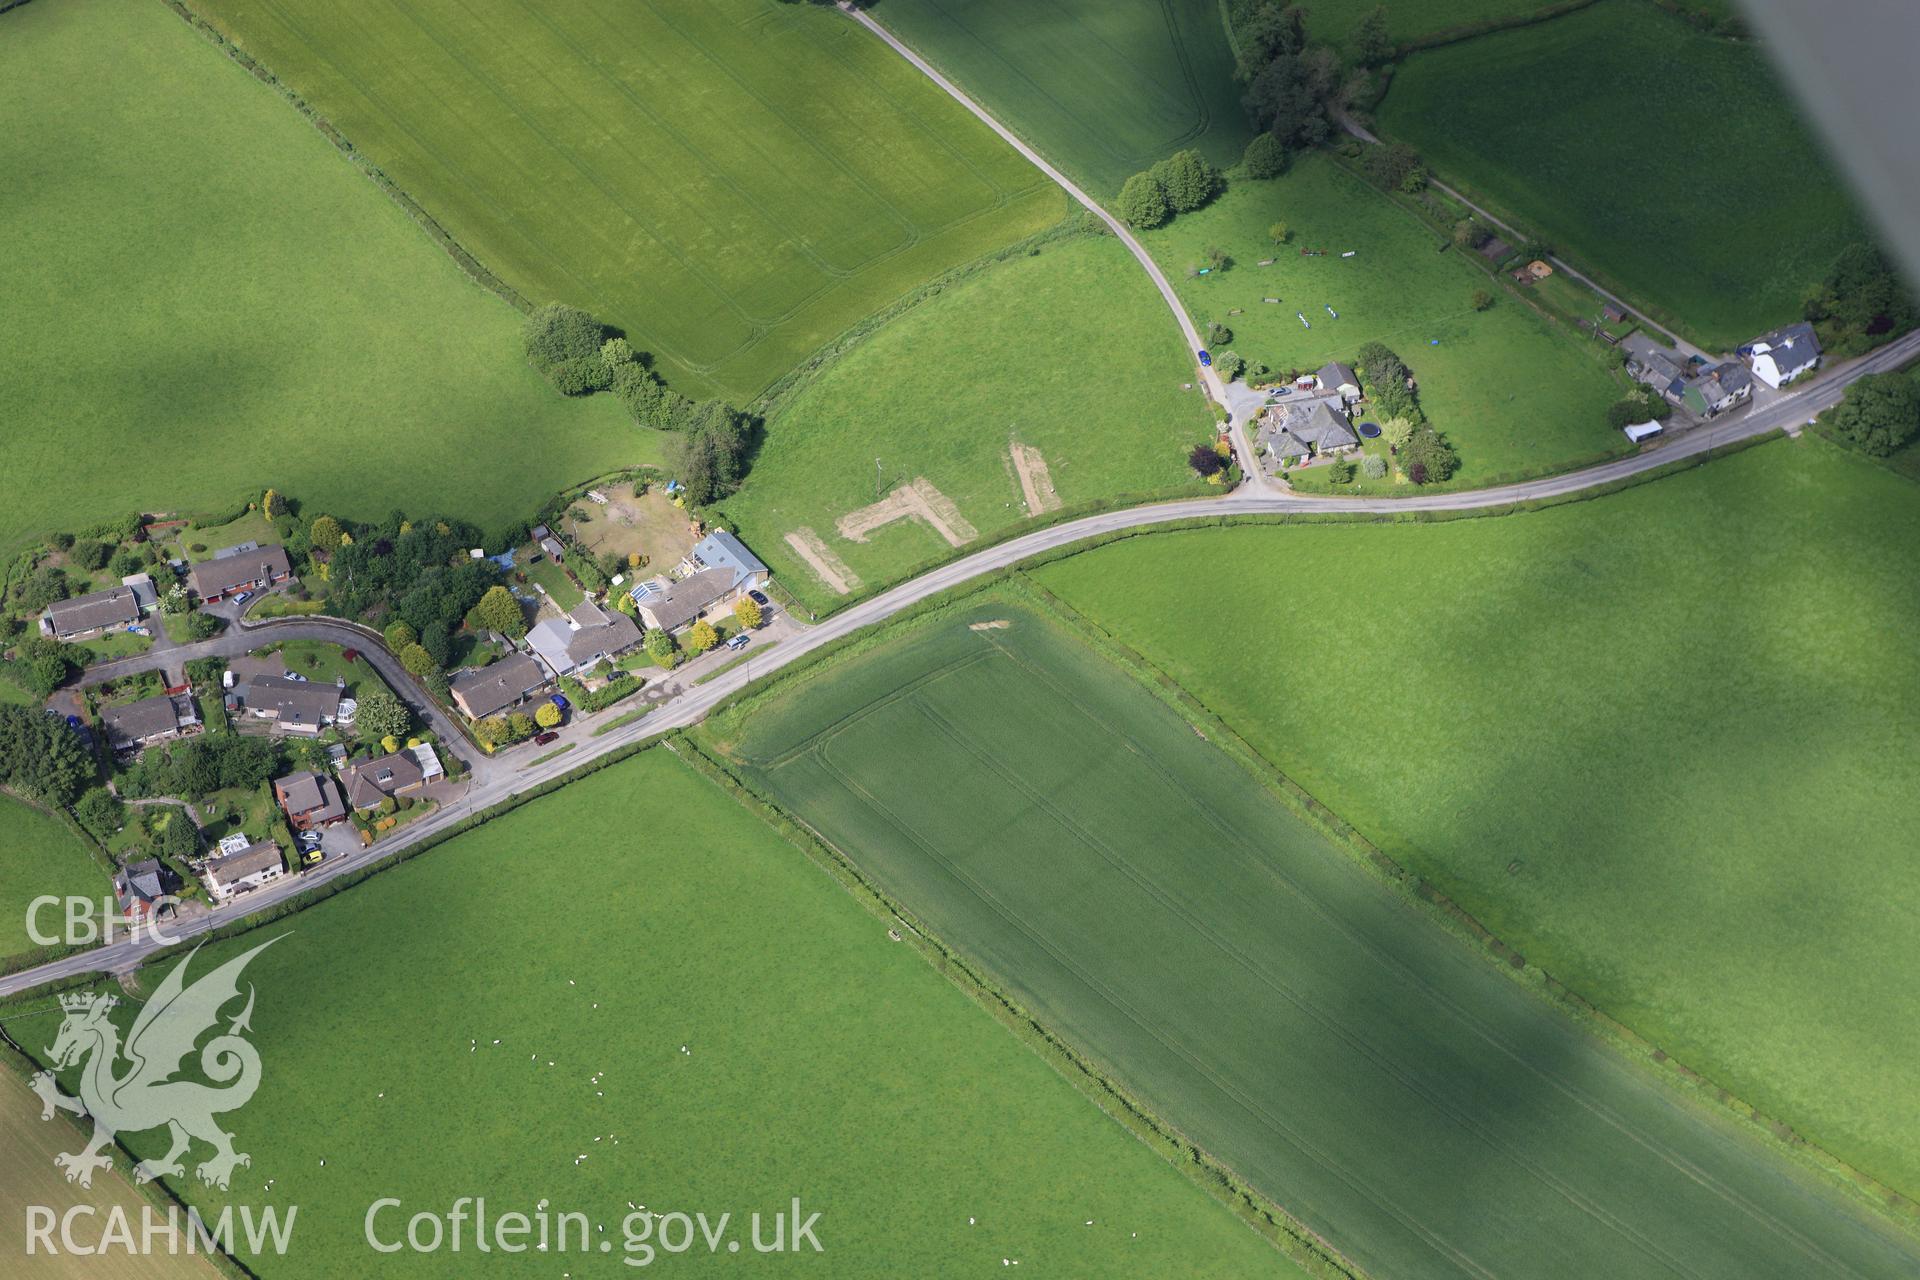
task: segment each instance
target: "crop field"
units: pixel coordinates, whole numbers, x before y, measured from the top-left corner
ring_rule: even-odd
[[[636,431],[613,399],[564,401],[521,359],[517,313],[471,283],[404,215],[291,109],[161,5],[64,0],[0,14],[0,160],[0,206],[11,240],[0,260],[0,295],[8,299],[11,356],[0,364],[0,398],[10,419],[0,546],[45,529],[72,529],[134,510],[221,509],[271,483],[316,509],[375,519],[395,507],[439,506],[485,524],[522,516],[561,483],[659,455],[652,434]]]
[[[1625,448],[1604,420],[1605,407],[1622,391],[1598,356],[1575,337],[1502,293],[1485,313],[1473,310],[1472,293],[1499,287],[1453,251],[1435,252],[1437,237],[1421,223],[1324,157],[1307,156],[1278,180],[1236,182],[1214,203],[1140,237],[1172,279],[1198,324],[1223,323],[1234,332],[1228,349],[1280,371],[1313,371],[1332,358],[1351,362],[1361,344],[1377,339],[1398,352],[1418,379],[1422,408],[1459,451],[1461,466],[1448,487],[1475,487],[1497,477],[1549,471]],[[1226,271],[1189,278],[1211,247],[1222,248],[1233,260]],[[1285,222],[1293,238],[1276,246],[1268,235],[1274,222]]]
[[[346,0],[214,0],[204,7],[218,25],[302,94],[493,271],[533,301],[565,300],[626,331],[680,391],[746,400],[842,331],[924,281],[1061,219],[1066,199],[1042,175],[884,44],[830,8],[763,0],[528,7],[513,0]]]
[[[402,1230],[406,1215],[484,1193],[492,1215],[550,1204],[586,1214],[619,1249],[629,1201],[656,1211],[732,1213],[734,1238],[747,1238],[749,1213],[785,1210],[794,1196],[822,1216],[815,1231],[825,1254],[747,1256],[756,1275],[971,1276],[1017,1257],[1024,1273],[1101,1279],[1122,1274],[1301,1278],[1278,1252],[1079,1093],[754,815],[661,749],[587,778],[284,922],[208,949],[192,973],[278,935],[245,972],[257,995],[252,1025],[268,1082],[246,1107],[222,1118],[252,1159],[229,1193],[234,1203],[300,1206],[290,1254],[257,1264],[273,1280],[364,1274],[471,1276],[530,1261],[462,1253],[371,1255],[361,1232],[370,1202],[397,1196],[406,1211],[377,1225]],[[742,1262],[697,1253],[654,1258],[674,1274],[741,1275]],[[7,1019],[14,1037],[35,1051],[57,1030],[58,1015]],[[611,1262],[546,1257],[537,1274],[620,1274]],[[188,1175],[176,1189],[205,1209],[224,1201]]]
[[[1453,28],[1536,12],[1546,7],[1552,0],[1395,0],[1387,6],[1389,36],[1396,45],[1422,39]],[[1379,0],[1315,0],[1308,12],[1308,32],[1312,39],[1323,40],[1343,50],[1349,49],[1354,30],[1377,5]]]
[[[0,959],[37,949],[27,930],[26,912],[32,899],[44,895],[91,898],[95,903],[112,895],[111,883],[101,867],[68,829],[52,816],[0,794]],[[42,932],[58,932],[62,926],[59,908],[44,911],[39,922]]]
[[[784,540],[794,529],[810,529],[866,585],[891,581],[951,547],[925,520],[899,519],[854,541],[838,535],[837,521],[924,476],[983,537],[1028,517],[1027,499],[1012,459],[1015,443],[1038,452],[1052,484],[1049,506],[1148,492],[1206,492],[1185,465],[1187,450],[1212,432],[1213,422],[1200,391],[1181,389],[1193,376],[1171,318],[1153,286],[1116,240],[1101,235],[1048,242],[1037,256],[1018,256],[974,275],[896,318],[825,368],[773,413],[753,472],[742,491],[722,505],[744,538],[791,590],[821,608],[837,596]]]
[[[1196,147],[1221,167],[1237,162],[1250,136],[1233,74],[1235,63],[1217,0],[889,0],[873,15],[1049,159],[1099,196],[1111,196],[1128,177],[1176,150]]]
[[[1886,977],[1920,966],[1912,856],[1920,831],[1903,762],[1920,749],[1920,654],[1887,640],[1920,626],[1920,511],[1911,482],[1811,439],[1771,444],[1622,494],[1533,514],[1418,527],[1252,528],[1140,538],[1042,568],[1037,579],[1181,683],[1290,776],[1393,856],[1434,880],[1517,950],[1679,1059],[1847,1161],[1911,1195],[1920,1189],[1920,996]]]
[[[1681,1273],[1702,1277],[1910,1274],[1915,1256],[1749,1138],[1684,1105],[1359,869],[1142,686],[1019,604],[990,598],[888,637],[862,655],[773,689],[707,729],[748,780],[823,834],[939,935],[1000,977],[1023,1007],[1088,1051],[1156,1110],[1376,1275],[1584,1277]]]
[[[1802,298],[1846,245],[1867,235],[1853,203],[1756,45],[1711,38],[1643,0],[1603,0],[1589,8],[1542,23],[1416,54],[1401,67],[1377,113],[1381,132],[1417,148],[1448,182],[1458,181],[1615,287],[1655,309],[1655,317],[1712,350],[1727,350],[1765,330],[1799,318]]]
[[[86,1132],[61,1115],[56,1122],[42,1122],[40,1101],[13,1072],[11,1060],[0,1064],[0,1147],[7,1155],[0,1165],[0,1263],[11,1280],[220,1280],[221,1273],[202,1256],[169,1255],[161,1235],[159,1252],[136,1257],[121,1249],[95,1256],[50,1255],[41,1246],[29,1257],[27,1206],[41,1206],[61,1215],[81,1206],[92,1209],[97,1216],[75,1218],[74,1236],[79,1241],[97,1240],[110,1212],[118,1208],[133,1225],[137,1242],[143,1200],[120,1174],[96,1178],[92,1188],[84,1190],[67,1182],[54,1162],[55,1154],[75,1150]]]

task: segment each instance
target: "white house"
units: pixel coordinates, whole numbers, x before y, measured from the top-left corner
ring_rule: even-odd
[[[224,903],[236,895],[280,878],[284,872],[284,865],[278,844],[271,842],[264,842],[235,853],[210,859],[205,866],[204,877],[209,892],[216,902]]]
[[[1806,322],[1799,322],[1774,331],[1754,340],[1743,349],[1747,355],[1753,374],[1769,387],[1777,389],[1790,380],[1814,368],[1820,357],[1820,349],[1812,325]]]

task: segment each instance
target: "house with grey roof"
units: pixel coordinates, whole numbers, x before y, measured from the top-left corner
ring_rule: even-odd
[[[241,851],[210,859],[205,865],[203,879],[210,894],[217,903],[223,903],[238,895],[278,879],[286,872],[279,844],[269,841],[251,845]]]
[[[303,831],[336,823],[345,819],[347,812],[339,786],[334,779],[310,770],[303,770],[272,781],[275,797],[294,830]]]
[[[347,801],[356,810],[364,811],[376,808],[386,799],[418,790],[426,783],[427,777],[420,761],[411,751],[403,750],[349,765],[344,775]]]
[[[1682,402],[1686,408],[1701,418],[1711,418],[1750,400],[1754,380],[1747,368],[1735,362],[1725,362],[1711,369],[1687,387]]]
[[[242,543],[242,549],[232,549],[211,559],[193,565],[188,572],[189,589],[204,602],[214,602],[242,592],[260,590],[288,581],[292,577],[289,557],[283,546],[276,545],[257,546]]]
[[[227,693],[226,704],[230,712],[273,722],[276,729],[289,733],[315,734],[338,718],[344,693],[341,685],[308,681],[289,674],[253,676],[245,685],[238,685]]]
[[[116,753],[132,753],[156,742],[176,737],[199,725],[199,720],[190,698],[173,696],[163,693],[129,703],[106,707],[100,716],[109,744]]]
[[[1346,416],[1326,398],[1303,404],[1276,405],[1267,409],[1259,419],[1258,440],[1276,462],[1303,462],[1311,458],[1336,455],[1358,449],[1359,440]]]
[[[484,667],[463,672],[451,681],[450,693],[455,704],[471,719],[481,719],[509,709],[546,689],[550,678],[542,664],[529,653],[514,652]]]
[[[1783,327],[1754,340],[1740,350],[1748,359],[1753,375],[1768,386],[1776,389],[1817,366],[1821,352],[1812,324],[1803,321]]]
[[[1330,362],[1315,373],[1314,379],[1316,388],[1325,392],[1338,393],[1344,403],[1350,404],[1361,398],[1361,388],[1354,370],[1348,365],[1341,362]]]
[[[1636,379],[1653,387],[1663,398],[1676,405],[1682,402],[1687,386],[1685,372],[1675,359],[1658,350],[1649,350],[1630,360],[1629,371]]]
[[[770,579],[770,571],[734,534],[723,529],[715,529],[704,537],[690,552],[683,567],[689,573],[708,568],[726,567],[732,571],[734,589],[748,589],[763,585]]]
[[[106,630],[132,625],[141,617],[142,610],[136,590],[126,584],[51,603],[41,617],[41,632],[58,640],[69,641],[87,638]]]
[[[526,636],[529,646],[554,677],[586,672],[603,660],[609,660],[641,643],[642,633],[632,618],[621,612],[606,609],[589,597],[562,617],[542,620]]]
[[[671,633],[691,625],[715,607],[732,601],[741,589],[735,580],[735,569],[721,565],[703,569],[677,580],[655,578],[633,588],[632,594],[638,615],[646,626]]]

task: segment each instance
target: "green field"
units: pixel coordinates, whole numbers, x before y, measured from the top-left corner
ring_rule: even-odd
[[[1544,23],[1419,53],[1402,65],[1377,113],[1381,133],[1414,145],[1448,182],[1458,182],[1563,251],[1579,266],[1654,309],[1656,317],[1710,349],[1726,349],[1798,316],[1803,297],[1846,245],[1867,235],[1852,202],[1756,44],[1711,38],[1644,0],[1603,0],[1590,8]]]
[[[28,935],[26,915],[31,900],[44,895],[91,898],[97,905],[103,897],[111,897],[112,887],[106,873],[68,829],[53,817],[5,795],[0,795],[0,959],[37,949]],[[60,908],[44,910],[37,922],[42,933],[59,933],[64,926]]]
[[[1418,379],[1421,403],[1434,425],[1454,443],[1462,463],[1449,487],[1472,487],[1519,473],[1540,473],[1625,448],[1603,419],[1606,406],[1621,390],[1597,355],[1570,334],[1503,293],[1488,312],[1475,312],[1470,301],[1475,289],[1497,290],[1486,274],[1453,252],[1436,253],[1436,236],[1413,217],[1322,156],[1307,156],[1278,180],[1236,183],[1213,204],[1140,237],[1172,279],[1198,325],[1219,322],[1233,329],[1232,351],[1280,371],[1312,371],[1333,358],[1351,362],[1362,343],[1377,339],[1398,352]],[[1225,249],[1234,264],[1224,272],[1189,279],[1187,269],[1202,264],[1208,247]],[[1288,224],[1293,240],[1276,247],[1267,234],[1276,220]],[[1301,256],[1301,249],[1325,249],[1324,256]]]
[[[10,229],[9,251],[0,255],[0,295],[9,299],[11,354],[0,366],[0,399],[11,416],[0,546],[37,530],[78,527],[130,511],[222,509],[270,484],[320,510],[374,519],[396,506],[437,505],[484,524],[523,516],[559,484],[658,456],[658,443],[633,428],[613,401],[565,402],[521,360],[516,313],[465,279],[445,255],[291,109],[158,3],[61,0],[0,14],[0,173],[0,217]]]
[[[1546,7],[1553,0],[1394,0],[1387,5],[1389,34],[1396,46],[1423,39],[1454,28],[1536,12]],[[1307,9],[1309,38],[1326,41],[1344,50],[1348,47],[1355,28],[1379,4],[1379,0],[1314,0]]]
[[[1017,1256],[1024,1273],[1102,1278],[1125,1274],[1300,1278],[1281,1255],[1068,1084],[749,811],[660,749],[594,775],[287,921],[210,950],[192,970],[282,934],[246,971],[258,995],[252,1024],[268,1081],[248,1106],[222,1119],[253,1159],[231,1190],[234,1202],[300,1206],[293,1251],[255,1265],[274,1280],[351,1275],[632,1274],[609,1261],[442,1253],[375,1258],[361,1236],[368,1203],[381,1195],[442,1212],[460,1195],[485,1195],[494,1214],[552,1199],[554,1211],[584,1211],[618,1245],[629,1200],[657,1211],[732,1212],[742,1238],[748,1213],[786,1207],[793,1195],[818,1212],[823,1255],[656,1257],[673,1275],[972,1276]],[[52,1038],[59,1015],[8,1019],[9,1031],[31,1049]],[[176,1188],[198,1205],[219,1203],[189,1176]]]
[[[1126,178],[1176,150],[1195,147],[1222,167],[1238,162],[1249,135],[1218,0],[889,0],[873,15],[1042,154],[1101,198],[1112,195]]]
[[[1529,958],[1678,1058],[1846,1160],[1912,1195],[1920,1186],[1920,995],[1888,977],[1920,966],[1912,854],[1920,839],[1906,762],[1920,745],[1920,655],[1888,640],[1920,625],[1920,505],[1910,482],[1811,439],[1775,444],[1616,496],[1529,515],[1418,527],[1264,528],[1146,537],[1046,567],[1038,579],[1177,679],[1305,788],[1402,862],[1433,879]]]
[[[209,17],[304,96],[493,271],[533,301],[568,301],[625,330],[680,391],[746,400],[847,328],[924,281],[1059,220],[1065,199],[1042,175],[884,44],[831,9],[766,0],[529,7],[511,0],[346,0],[209,0]]]
[[[1814,1185],[1718,1116],[1687,1108],[1649,1073],[1628,1065],[1343,856],[1145,688],[1018,604],[990,598],[886,638],[862,656],[781,686],[709,727],[749,780],[826,837],[936,933],[1000,977],[1022,1005],[1088,1051],[1162,1115],[1378,1276],[1770,1276],[1910,1274],[1916,1260],[1834,1191]],[[1217,598],[1188,608],[1186,622],[1230,612]],[[1249,644],[1244,675],[1268,663]]]
[[[747,486],[724,504],[725,515],[792,591],[819,608],[837,598],[783,541],[788,531],[809,527],[869,586],[897,579],[951,548],[927,523],[905,518],[874,531],[863,544],[838,536],[835,521],[916,477],[925,476],[983,536],[1026,518],[1022,489],[1009,458],[1013,441],[1041,451],[1060,503],[1078,504],[1121,495],[1173,489],[1205,493],[1183,461],[1192,444],[1208,436],[1213,424],[1199,390],[1181,390],[1192,375],[1164,302],[1116,239],[1090,236],[1048,242],[1037,256],[1020,256],[985,270],[890,321],[825,369],[774,412]]]

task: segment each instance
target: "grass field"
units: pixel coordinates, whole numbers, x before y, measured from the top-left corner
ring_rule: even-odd
[[[1060,168],[1101,196],[1114,195],[1126,178],[1176,150],[1194,146],[1223,168],[1237,162],[1250,136],[1233,77],[1234,59],[1217,0],[889,0],[873,15]]]
[[[1211,205],[1141,237],[1167,272],[1199,325],[1220,322],[1233,330],[1232,351],[1284,373],[1292,367],[1311,372],[1332,358],[1351,362],[1362,343],[1376,339],[1397,350],[1419,380],[1421,404],[1434,423],[1456,446],[1462,463],[1450,487],[1470,487],[1519,472],[1541,472],[1624,447],[1604,421],[1605,406],[1622,390],[1598,358],[1574,337],[1503,294],[1486,313],[1473,310],[1473,291],[1496,288],[1484,273],[1451,252],[1436,253],[1436,237],[1414,218],[1323,157],[1308,155],[1279,180],[1237,183]],[[1235,264],[1224,272],[1189,279],[1185,273],[1217,245]],[[1292,242],[1275,246],[1267,233],[1277,220],[1292,229]],[[1326,250],[1324,256],[1300,256],[1302,248]]]
[[[1755,44],[1710,38],[1644,0],[1605,0],[1587,9],[1543,23],[1416,54],[1402,66],[1377,113],[1381,133],[1414,145],[1450,183],[1456,180],[1617,288],[1655,308],[1657,318],[1711,349],[1725,349],[1799,316],[1802,298],[1846,244],[1866,234],[1850,198]]]
[[[936,933],[1000,976],[1025,1008],[1090,1052],[1159,1112],[1378,1276],[1769,1276],[1909,1274],[1915,1258],[1718,1118],[1690,1110],[1360,870],[1139,684],[1019,605],[989,599],[883,641],[863,656],[774,691],[710,726],[750,780],[833,842]]]
[[[368,1204],[380,1195],[443,1212],[457,1195],[485,1195],[493,1214],[551,1199],[554,1209],[585,1212],[618,1244],[628,1201],[662,1211],[734,1212],[734,1235],[746,1236],[746,1214],[786,1207],[793,1195],[818,1212],[823,1255],[657,1258],[663,1270],[707,1275],[970,1276],[1017,1256],[1025,1273],[1102,1278],[1125,1274],[1300,1278],[1280,1255],[1064,1081],[746,809],[662,750],[603,771],[283,923],[218,948],[221,957],[284,933],[246,972],[258,995],[252,1023],[269,1084],[225,1122],[254,1160],[231,1193],[236,1203],[300,1205],[294,1251],[260,1269],[277,1280],[367,1274],[622,1274],[611,1262],[450,1254],[373,1256],[361,1236]],[[9,1019],[8,1028],[29,1049],[52,1037],[58,1018]],[[203,1206],[216,1197],[193,1184],[179,1189]],[[609,829],[651,834],[607,844]]]
[[[1887,978],[1920,965],[1912,857],[1920,831],[1902,766],[1920,744],[1920,656],[1888,641],[1920,623],[1915,553],[1920,511],[1910,482],[1811,439],[1769,446],[1619,495],[1531,515],[1423,527],[1261,528],[1143,538],[1046,567],[1038,579],[1163,668],[1302,785],[1390,853],[1437,882],[1528,957],[1679,1058],[1837,1154],[1911,1195],[1920,1189],[1920,996]]]
[[[112,886],[105,873],[76,837],[55,818],[5,795],[0,795],[0,958],[37,949],[27,933],[26,913],[31,900],[44,895],[86,897],[96,901],[111,896]],[[58,908],[43,912],[38,923],[42,932],[59,932],[63,924]]]
[[[9,298],[12,356],[0,364],[0,399],[21,429],[10,431],[0,546],[36,530],[78,527],[131,510],[219,509],[271,484],[319,509],[373,519],[396,507],[441,507],[485,524],[523,516],[562,482],[658,456],[659,444],[630,425],[613,401],[565,402],[521,360],[516,313],[465,279],[404,215],[287,106],[160,5],[64,0],[24,6],[0,16],[0,139],[0,208],[12,240],[0,263],[0,295]]]
[[[886,491],[924,475],[983,536],[1026,518],[1022,489],[1009,457],[1013,441],[1041,451],[1060,503],[1070,504],[1176,487],[1204,493],[1184,463],[1185,453],[1213,429],[1201,392],[1181,390],[1192,375],[1162,300],[1116,239],[1100,236],[1049,242],[1038,255],[1017,257],[978,273],[890,321],[815,377],[775,412],[746,487],[723,507],[743,537],[795,594],[818,607],[836,598],[783,541],[795,527],[812,528],[867,585],[894,580],[950,547],[927,523],[903,519],[876,531],[862,544],[837,536],[836,518],[875,502]]]
[[[1396,45],[1422,39],[1452,28],[1536,12],[1547,6],[1550,0],[1395,0],[1387,6],[1389,35]],[[1308,11],[1308,32],[1313,39],[1326,41],[1347,51],[1356,26],[1377,6],[1379,0],[1315,0]]]
[[[86,1132],[64,1115],[49,1123],[41,1120],[41,1102],[12,1071],[10,1063],[0,1065],[0,1149],[7,1153],[0,1165],[0,1264],[12,1280],[219,1280],[221,1273],[202,1257],[170,1256],[160,1235],[160,1253],[135,1256],[118,1249],[95,1256],[49,1255],[37,1242],[34,1254],[28,1255],[27,1206],[45,1207],[59,1216],[80,1205],[92,1208],[98,1216],[75,1218],[74,1237],[84,1243],[97,1242],[111,1211],[119,1208],[138,1234],[144,1201],[120,1174],[96,1178],[94,1187],[84,1190],[66,1182],[54,1161],[56,1153],[76,1151]]]
[[[304,96],[492,270],[530,299],[569,301],[626,330],[679,390],[746,400],[851,325],[928,279],[1059,220],[1066,202],[1052,184],[885,45],[831,9],[761,0],[528,7],[510,0],[356,0],[327,6],[308,0],[212,0],[203,7],[221,27]]]

